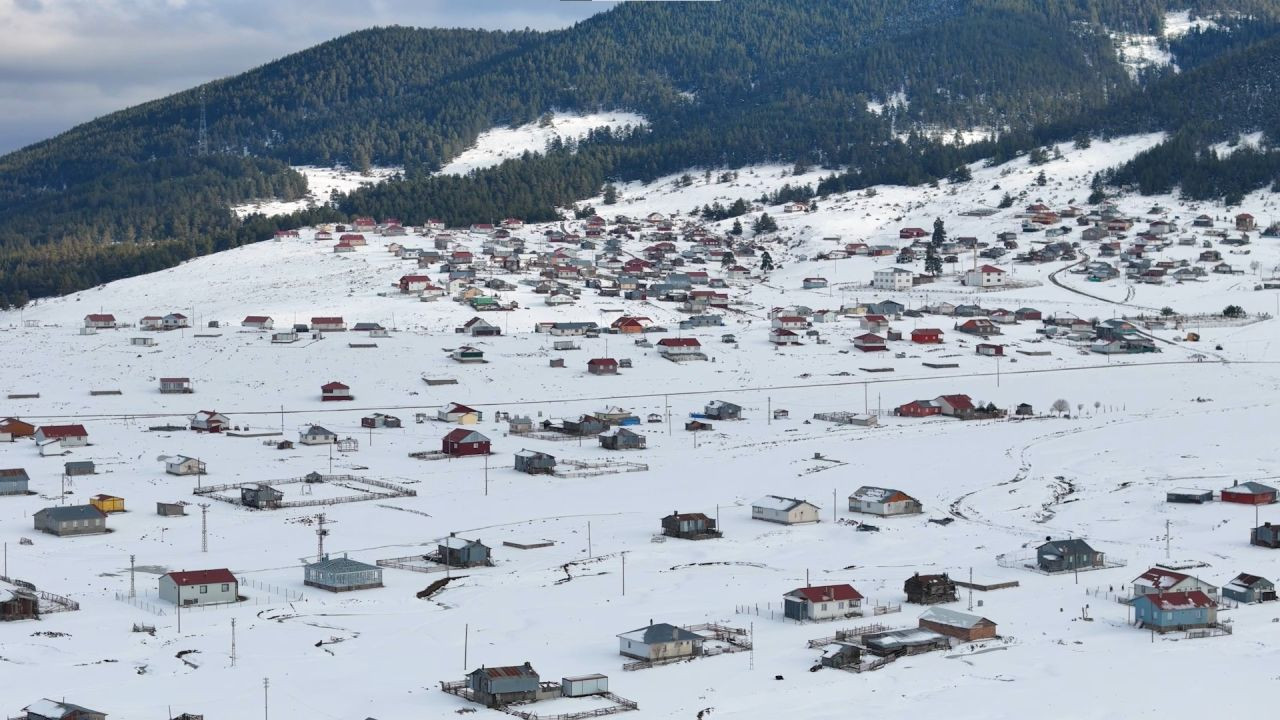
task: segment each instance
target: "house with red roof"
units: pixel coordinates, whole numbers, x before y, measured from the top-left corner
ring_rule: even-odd
[[[159,578],[159,597],[179,606],[194,606],[233,603],[239,600],[237,579],[227,568],[206,570],[169,572]]]
[[[54,441],[60,441],[63,447],[80,447],[88,445],[88,432],[82,424],[69,424],[67,425],[48,425],[39,427],[35,432],[34,437],[35,442],[39,445]]]
[[[967,334],[980,336],[984,337],[992,335],[997,335],[1001,334],[1001,329],[990,320],[986,318],[972,318],[956,326],[957,331]]]
[[[930,234],[926,230],[916,227],[905,227],[900,229],[899,234],[899,239],[913,239],[926,237]]]
[[[963,417],[975,411],[975,406],[969,395],[959,394],[940,396],[933,401],[939,404],[941,414],[953,417]]]
[[[318,316],[311,318],[311,326],[313,330],[329,332],[340,331],[344,331],[347,329],[344,319],[339,316]]]
[[[985,288],[1002,286],[1006,284],[1007,273],[1000,268],[990,265],[983,265],[966,272],[963,279],[963,285],[970,287],[980,287]]]
[[[96,313],[87,315],[84,317],[84,324],[85,328],[104,329],[116,328],[118,324],[114,314],[106,314]]]
[[[458,428],[445,435],[442,439],[442,453],[454,457],[460,457],[491,454],[491,441],[485,436],[478,432],[464,428]]]
[[[417,274],[402,275],[398,282],[398,286],[401,292],[406,294],[420,292],[424,290],[432,284],[429,276]]]
[[[675,361],[690,360],[707,360],[706,356],[702,351],[702,346],[696,338],[664,338],[657,343],[659,354],[664,358]]]
[[[241,324],[242,327],[264,330],[268,330],[273,329],[274,325],[272,318],[268,316],[263,316],[251,315],[245,317]]]
[[[941,405],[937,402],[933,400],[914,400],[897,407],[894,411],[895,415],[906,417],[927,417],[941,414],[942,410]]]
[[[602,375],[617,374],[619,365],[617,360],[612,358],[596,358],[588,360],[587,369],[590,374],[597,375]]]
[[[215,411],[199,411],[193,416],[189,427],[193,430],[204,432],[221,432],[227,428],[230,424],[229,417]]]
[[[770,330],[768,341],[778,346],[787,345],[796,345],[801,343],[801,339],[800,335],[793,331],[788,329],[775,327]]]
[[[354,399],[348,385],[337,381],[332,381],[321,386],[321,397],[322,401],[349,401]]]
[[[886,342],[884,338],[873,333],[865,333],[854,338],[854,344],[855,348],[864,352],[883,351],[887,350]]]
[[[976,353],[979,355],[995,357],[1001,357],[1005,355],[1005,346],[1000,344],[986,343],[979,343],[976,347]]]
[[[437,419],[444,422],[455,423],[464,425],[477,423],[483,419],[483,413],[475,409],[457,402],[453,402],[437,411]]]
[[[910,337],[912,342],[916,344],[940,344],[943,342],[941,338],[942,330],[935,328],[918,328],[911,331]]]
[[[836,585],[810,586],[795,589],[783,595],[784,609],[784,617],[800,621],[820,621],[857,616],[861,616],[861,604],[864,596],[849,584],[838,584]]]
[[[1154,566],[1132,581],[1133,593],[1139,595],[1160,594],[1162,593],[1200,591],[1212,597],[1216,597],[1219,592],[1219,588],[1196,577],[1160,566]]]

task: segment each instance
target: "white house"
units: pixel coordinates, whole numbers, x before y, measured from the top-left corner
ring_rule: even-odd
[[[1196,577],[1157,566],[1150,569],[1132,582],[1134,595],[1158,594],[1180,592],[1200,591],[1214,598],[1218,598],[1219,588]]]
[[[159,577],[159,597],[180,606],[207,605],[238,602],[238,582],[232,573],[225,568],[212,570],[171,572]]]
[[[771,495],[767,495],[754,503],[752,507],[752,518],[759,520],[784,524],[795,524],[819,522],[819,508],[815,505],[804,500]]]
[[[207,471],[206,464],[198,459],[179,455],[164,458],[166,473],[176,475],[204,475]]]
[[[268,316],[263,316],[251,315],[245,317],[240,325],[243,327],[264,330],[268,330],[273,329],[274,325],[273,319]]]
[[[304,445],[310,445],[331,444],[337,442],[337,437],[335,433],[317,425],[312,425],[306,430],[300,433],[300,438],[299,442]]]
[[[863,596],[849,584],[813,586],[794,589],[784,595],[784,616],[790,619],[817,621],[862,614],[860,608]]]
[[[887,516],[922,513],[921,503],[916,499],[897,489],[863,486],[853,494],[849,496],[849,511],[870,514],[881,516]]]
[[[999,268],[991,265],[983,265],[965,272],[964,285],[972,287],[996,287],[1005,285],[1007,272]]]
[[[656,623],[649,626],[618,635],[620,642],[619,650],[621,655],[635,659],[654,661],[701,655],[704,637],[667,623]]]
[[[199,411],[192,418],[190,425],[191,430],[210,432],[221,432],[230,424],[229,417],[215,411]]]
[[[703,355],[700,343],[696,338],[664,338],[657,343],[659,355],[671,359],[694,359]]]
[[[35,432],[34,439],[37,444],[42,446],[52,441],[60,441],[62,448],[88,446],[88,434],[83,425],[77,424],[71,425],[48,425],[39,427]]]
[[[903,291],[910,290],[913,285],[913,272],[897,267],[891,267],[886,269],[876,270],[873,275],[872,287],[879,290],[894,291]]]

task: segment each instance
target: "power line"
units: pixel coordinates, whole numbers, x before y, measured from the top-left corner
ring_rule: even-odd
[[[994,377],[996,372],[976,372],[959,374],[895,378],[873,378],[816,383],[723,388],[600,396],[477,402],[467,403],[472,407],[499,407],[525,405],[549,405],[577,402],[644,399],[674,396],[691,396],[783,390],[803,390],[853,386],[865,384],[885,384],[940,381],[969,378]],[[1047,368],[1010,371],[1001,371],[1001,376],[1059,373],[1122,368],[1140,369],[1161,366],[1190,365],[1280,365],[1280,361],[1236,361],[1210,362],[1194,360],[1171,360],[1125,364],[1105,364],[1060,368]],[[222,414],[245,416],[314,414],[384,411],[417,411],[438,408],[440,405],[384,405],[376,406],[335,408],[316,408],[293,410],[229,410]],[[152,413],[131,412],[114,414],[23,415],[29,420],[85,420],[159,419],[190,416],[185,413]]]

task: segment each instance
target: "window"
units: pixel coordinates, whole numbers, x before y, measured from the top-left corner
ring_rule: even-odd
[[[201,585],[200,588],[199,592],[202,594],[207,594],[208,590],[208,586],[206,585]]]
[[[838,603],[837,608],[838,609],[845,609],[845,603],[842,601]]]
[[[224,592],[229,592],[231,586],[227,583],[223,583],[221,586],[221,591]]]
[[[827,610],[828,606],[828,603],[822,603],[820,606],[820,610]]]

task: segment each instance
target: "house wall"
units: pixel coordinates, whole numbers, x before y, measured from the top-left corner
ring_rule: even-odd
[[[0,479],[0,495],[21,494],[28,492],[28,479],[17,478],[19,479]]]
[[[34,528],[58,536],[72,536],[84,534],[91,534],[105,532],[106,528],[105,518],[90,518],[81,520],[55,521],[47,516],[43,516],[37,513],[34,520]]]
[[[159,579],[159,597],[176,605],[180,604],[184,606],[232,603],[238,600],[238,583],[213,583],[197,585],[179,586],[167,574]]]
[[[647,660],[660,660],[681,657],[688,657],[695,654],[700,645],[691,640],[685,640],[663,643],[646,644],[641,642],[620,638],[620,653],[624,656]]]
[[[793,509],[786,514],[787,519],[786,522],[794,524],[816,522],[819,520],[817,508],[811,505],[803,504]]]
[[[1160,611],[1153,603],[1145,602],[1135,603],[1135,619],[1146,625],[1161,628],[1170,628],[1204,626],[1216,622],[1216,608],[1193,608],[1169,611]]]
[[[996,637],[996,624],[981,623],[972,628],[958,627],[924,619],[920,619],[919,627],[933,631],[946,636],[969,642]]]
[[[832,601],[817,603],[805,603],[807,619],[816,620],[823,620],[847,616],[852,613],[857,612],[860,607],[861,600],[851,600],[847,601]]]

